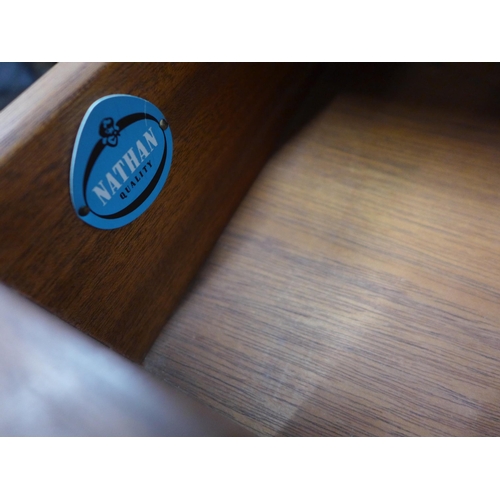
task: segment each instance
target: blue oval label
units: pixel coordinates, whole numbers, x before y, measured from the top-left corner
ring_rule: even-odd
[[[70,174],[70,191],[72,202],[78,217],[85,222],[99,229],[112,229],[121,227],[131,222],[144,212],[155,200],[167,180],[173,155],[173,143],[171,131],[165,118],[158,108],[144,99],[128,95],[110,95],[96,101],[88,110],[83,119],[78,132],[73,152]]]

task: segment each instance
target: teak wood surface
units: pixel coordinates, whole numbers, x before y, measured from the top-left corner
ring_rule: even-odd
[[[61,318],[133,360],[141,361],[271,151],[312,69],[310,64],[63,64],[53,68],[0,114],[0,280],[19,291]],[[69,173],[72,151],[79,125],[86,111],[98,99],[109,94],[131,94],[149,100],[165,114],[173,134],[174,152],[169,178],[159,196],[146,212],[127,226],[109,231],[94,229],[76,217],[69,197]]]
[[[481,67],[428,65],[398,68],[385,88],[343,90],[267,164],[223,234],[196,281],[145,359],[145,368],[262,435],[498,435],[500,431],[500,171],[499,71]]]

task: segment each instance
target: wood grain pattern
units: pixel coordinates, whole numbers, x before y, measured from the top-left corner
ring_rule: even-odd
[[[134,360],[142,359],[270,152],[312,66],[288,64],[142,64],[58,64],[0,114],[0,279],[76,327]],[[174,138],[174,155],[169,179],[156,201],[139,219],[120,229],[104,231],[90,227],[76,217],[71,206],[68,187],[71,154],[79,124],[89,106],[100,97],[117,93],[137,95],[150,101],[166,113]]]
[[[500,430],[500,122],[491,102],[500,83],[498,73],[489,84],[473,73],[453,68],[446,78],[440,76],[441,67],[412,68],[392,81],[394,88],[386,94],[342,93],[268,163],[231,221],[189,293],[144,360],[147,369],[262,435],[498,435]],[[433,91],[423,92],[428,81],[440,83]],[[452,99],[453,87],[459,90],[460,99]],[[470,101],[462,97],[485,91]],[[455,79],[462,74],[463,87]]]
[[[0,285],[0,436],[247,436],[248,432],[171,387],[157,380],[140,367],[72,328],[3,285]]]

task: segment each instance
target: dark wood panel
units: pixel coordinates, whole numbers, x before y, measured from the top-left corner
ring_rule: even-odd
[[[500,124],[498,111],[499,69],[455,66],[426,65],[402,67],[379,89],[363,81],[350,93],[347,86],[315,119],[282,148],[266,166],[219,241],[189,293],[144,361],[147,369],[262,435],[496,435],[500,434]]]
[[[73,325],[135,361],[142,359],[269,154],[311,70],[311,65],[277,64],[58,64],[0,114],[0,279]],[[137,95],[152,102],[165,113],[174,137],[174,156],[169,178],[162,192],[146,213],[127,226],[111,231],[102,231],[88,226],[76,217],[71,206],[68,187],[71,152],[80,122],[88,107],[99,97],[116,93]]]

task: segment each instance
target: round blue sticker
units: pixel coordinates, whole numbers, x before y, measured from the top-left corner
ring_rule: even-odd
[[[173,143],[171,131],[167,121],[159,109],[148,101],[138,97],[127,95],[111,95],[100,99],[92,104],[84,116],[77,135],[73,152],[70,173],[70,192],[73,205],[78,217],[89,225],[102,229],[112,229],[124,226],[137,218],[153,203],[167,180],[173,155]]]

